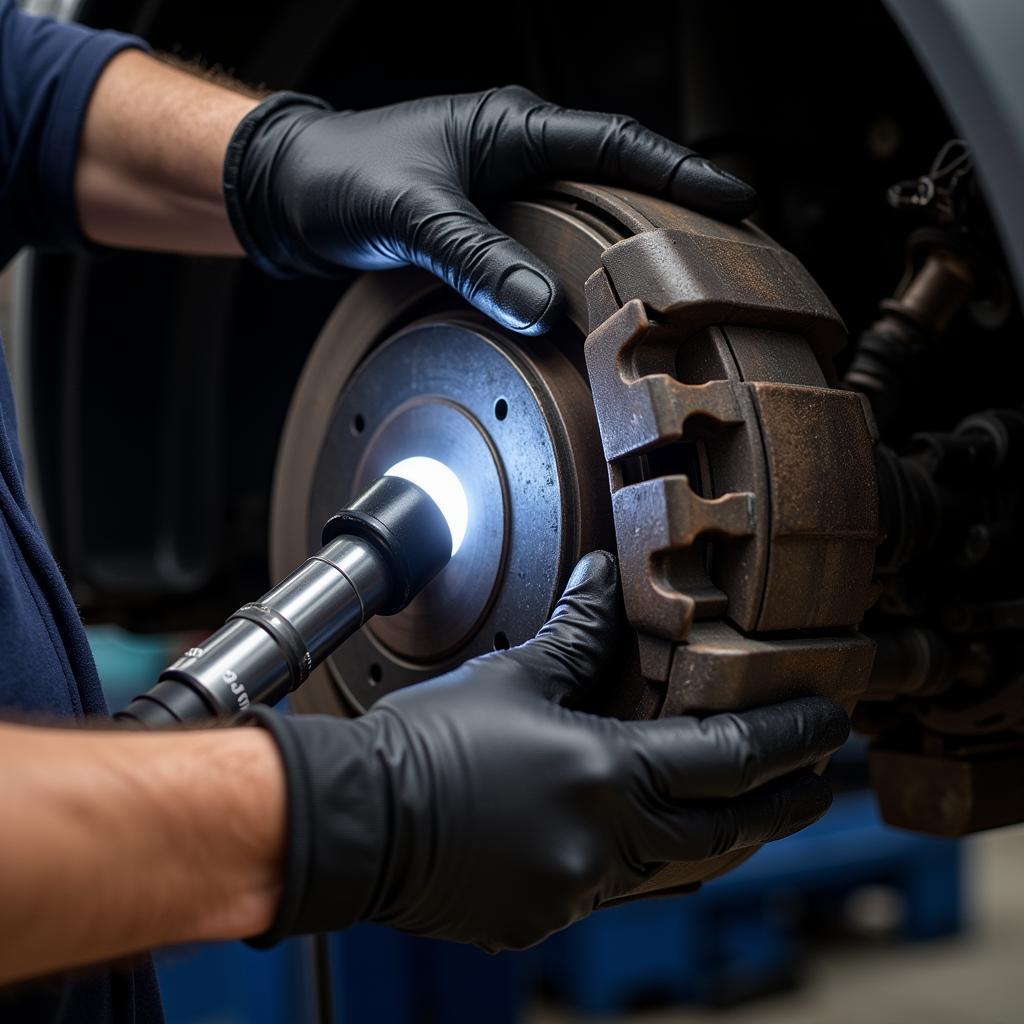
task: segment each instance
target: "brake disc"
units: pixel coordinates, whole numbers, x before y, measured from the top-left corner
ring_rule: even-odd
[[[454,560],[402,614],[375,620],[337,652],[293,699],[300,712],[359,713],[387,692],[443,672],[474,655],[527,640],[544,621],[578,557],[597,546],[617,547],[627,616],[638,637],[638,671],[625,673],[605,709],[627,718],[745,708],[806,693],[824,693],[849,708],[866,685],[874,649],[855,628],[871,598],[878,515],[871,420],[861,396],[834,388],[832,358],[846,338],[839,317],[796,258],[752,226],[727,226],[668,203],[617,189],[559,183],[532,201],[507,204],[494,219],[557,271],[568,295],[565,326],[540,340],[514,336],[473,312],[432,276],[413,269],[366,275],[351,287],[320,334],[296,389],[279,452],[272,506],[272,569],[280,576],[317,548],[322,522],[361,486],[404,456],[430,454],[454,467],[468,489],[474,523]],[[642,889],[671,889],[714,876],[747,856],[737,852],[705,862],[668,865]]]

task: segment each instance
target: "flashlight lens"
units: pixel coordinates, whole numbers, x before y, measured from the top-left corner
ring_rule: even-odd
[[[461,546],[467,530],[469,509],[466,494],[458,477],[448,466],[433,458],[417,456],[405,459],[391,467],[384,475],[402,478],[416,484],[432,498],[446,519],[452,538],[452,557],[456,554]]]

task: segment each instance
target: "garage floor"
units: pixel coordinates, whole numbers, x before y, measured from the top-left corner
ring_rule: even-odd
[[[617,1024],[926,1024],[1021,1024],[1024,1020],[1024,830],[1023,826],[975,837],[968,847],[969,914],[973,919],[969,932],[955,940],[912,946],[877,938],[826,945],[812,953],[801,990],[774,996],[731,1010],[654,1010],[615,1019]],[[578,1024],[579,1017],[545,1006],[529,1017],[527,1024]]]

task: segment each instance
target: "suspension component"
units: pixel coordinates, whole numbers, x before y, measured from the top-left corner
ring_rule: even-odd
[[[951,431],[916,434],[904,456],[879,445],[877,456],[885,538],[879,550],[878,573],[886,588],[864,627],[877,643],[877,654],[869,685],[855,712],[855,726],[872,738],[869,756],[873,781],[885,820],[895,825],[942,835],[960,835],[1022,820],[1024,805],[1018,787],[1005,784],[1024,766],[1024,680],[1019,671],[1024,608],[1019,589],[1024,557],[1018,526],[1024,505],[1021,464],[1024,453],[1024,414],[1009,408],[970,415]]]
[[[877,425],[883,436],[897,417],[917,370],[920,358],[930,344],[943,335],[956,315],[972,296],[975,286],[975,275],[968,260],[950,237],[930,231],[921,233],[911,240],[911,263],[907,276],[894,297],[880,303],[881,315],[858,339],[854,357],[845,375],[844,385],[865,394],[871,403]]]

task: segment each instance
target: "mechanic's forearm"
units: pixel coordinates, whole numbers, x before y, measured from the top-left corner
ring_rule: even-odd
[[[103,961],[165,944],[251,936],[269,928],[279,895],[284,841],[285,799],[283,771],[274,742],[263,728],[239,728],[153,734],[0,725],[0,923],[0,984],[68,967]]]
[[[133,49],[117,55],[105,69],[94,90],[86,116],[76,175],[76,198],[81,226],[89,240],[113,246],[212,255],[239,255],[243,254],[230,225],[223,202],[222,176],[225,151],[236,124],[260,101],[173,67]]]

